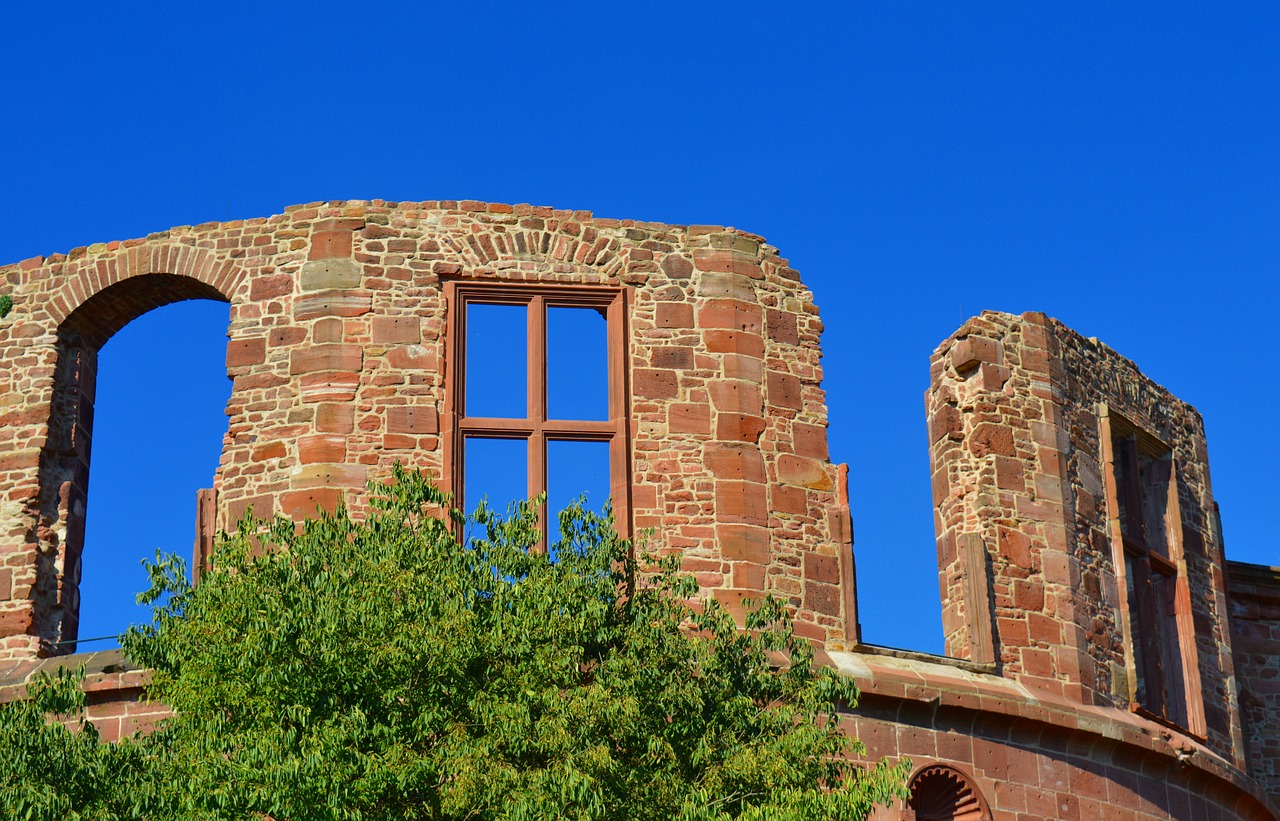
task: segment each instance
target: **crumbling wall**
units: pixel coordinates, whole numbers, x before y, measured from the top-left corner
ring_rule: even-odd
[[[774,593],[796,609],[798,633],[837,646],[855,637],[849,528],[841,474],[828,460],[817,310],[794,269],[758,236],[716,226],[683,226],[594,218],[590,213],[473,202],[390,203],[374,201],[310,204],[267,218],[179,227],[141,239],[96,245],[0,268],[15,309],[0,326],[0,355],[8,366],[0,387],[0,657],[35,655],[44,643],[76,637],[78,571],[88,484],[96,351],[115,331],[145,311],[183,298],[216,298],[231,303],[227,366],[234,385],[227,408],[229,427],[212,493],[202,496],[201,528],[225,527],[251,505],[257,515],[305,516],[342,498],[359,514],[366,480],[386,475],[397,460],[451,483],[445,440],[449,309],[442,284],[449,281],[591,286],[626,290],[630,498],[616,500],[626,527],[660,551],[679,549],[705,589],[737,610],[743,597]]]
[[[989,311],[969,321],[935,352],[932,362],[933,383],[927,395],[944,622],[949,653],[973,657],[974,636],[990,636],[992,659],[1003,673],[1035,687],[1091,704],[1127,707],[1135,701],[1125,653],[1125,633],[1108,512],[1101,416],[1108,413],[1168,444],[1176,471],[1182,547],[1194,626],[1193,669],[1199,673],[1206,738],[1212,748],[1237,761],[1242,753],[1227,622],[1220,544],[1214,523],[1203,425],[1198,413],[1140,373],[1134,364],[1096,340],[1088,340],[1042,314],[1010,315]]]

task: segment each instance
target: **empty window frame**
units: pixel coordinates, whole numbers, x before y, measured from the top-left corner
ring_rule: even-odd
[[[1106,477],[1108,518],[1124,622],[1132,701],[1138,711],[1203,737],[1205,728],[1189,589],[1182,543],[1182,529],[1177,490],[1177,471],[1170,447],[1103,406],[1101,422]]]
[[[522,475],[525,498],[573,486],[572,495],[589,490],[588,503],[595,510],[603,506],[602,490],[611,498],[619,532],[629,537],[628,424],[625,367],[625,291],[612,288],[505,285],[453,282],[444,285],[450,309],[449,389],[446,400],[446,442],[451,487],[465,511],[471,512],[485,494],[494,508],[503,509]],[[572,498],[552,498],[539,514],[543,535],[557,538],[556,515]],[[505,452],[506,478],[492,489],[480,471],[492,477],[505,467],[484,456],[485,452]],[[581,487],[572,483],[574,471],[581,472]],[[590,454],[584,464],[575,454]]]

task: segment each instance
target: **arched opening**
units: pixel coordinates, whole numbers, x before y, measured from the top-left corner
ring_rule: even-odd
[[[149,619],[148,612],[136,604],[135,595],[148,586],[140,560],[154,557],[157,549],[185,554],[192,541],[197,489],[211,485],[227,425],[225,410],[230,391],[225,365],[229,305],[217,290],[192,278],[156,273],[127,279],[100,291],[75,310],[58,329],[59,361],[47,444],[41,459],[42,512],[57,545],[41,581],[57,588],[53,608],[45,614],[50,653],[60,653],[116,647],[116,636],[132,623]],[[81,646],[82,640],[107,638]]]
[[[991,818],[986,802],[968,777],[954,768],[942,765],[926,766],[918,771],[909,782],[910,796],[908,806],[918,821],[985,821]]]

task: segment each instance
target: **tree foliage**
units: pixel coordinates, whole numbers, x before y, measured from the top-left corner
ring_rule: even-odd
[[[41,693],[70,691],[53,685],[0,715],[0,744],[64,750],[73,773],[44,772],[32,756],[0,766],[0,801],[8,808],[16,796],[35,818],[314,819],[854,819],[902,794],[902,767],[855,765],[847,757],[862,749],[839,729],[838,710],[856,703],[854,684],[828,669],[815,669],[809,644],[794,637],[785,609],[769,598],[748,612],[745,632],[715,600],[697,600],[697,583],[678,572],[677,557],[636,562],[607,519],[573,507],[561,520],[566,537],[547,553],[529,549],[539,541],[535,510],[525,505],[507,519],[483,508],[470,521],[447,509],[449,499],[419,475],[398,469],[391,484],[373,484],[369,512],[360,522],[341,511],[304,522],[244,520],[221,544],[212,567],[193,588],[179,559],[163,556],[150,568],[155,622],[127,633],[123,646],[132,660],[155,670],[150,695],[176,711],[154,735],[115,745],[101,745],[90,727],[75,734],[42,715],[74,711],[76,704],[41,702]]]

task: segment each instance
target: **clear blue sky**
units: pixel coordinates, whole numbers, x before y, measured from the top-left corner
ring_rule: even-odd
[[[935,559],[922,401],[930,350],[963,320],[982,309],[1043,310],[1135,359],[1146,373],[1203,411],[1230,557],[1279,564],[1271,499],[1280,448],[1272,428],[1280,398],[1274,375],[1280,260],[1280,8],[1273,4],[784,3],[576,4],[281,3],[5,5],[0,52],[0,259],[8,261],[202,221],[269,215],[292,203],[345,198],[425,199],[466,198],[594,210],[599,216],[732,225],[765,235],[801,272],[823,311],[832,457],[849,463],[864,632],[875,643],[940,650]],[[209,484],[224,420],[207,418],[196,392],[226,390],[220,359],[225,308],[207,303],[203,323],[175,307],[133,324],[103,352],[126,370],[156,370],[169,388],[153,395],[107,373],[99,408],[90,522],[113,509],[123,517],[89,545],[107,566],[129,565],[159,545],[189,551],[196,487]],[[181,337],[203,336],[213,351],[204,363],[169,359]],[[105,463],[130,460],[140,472],[110,478]],[[182,428],[148,450],[166,417]],[[101,571],[109,589],[139,586]]]

